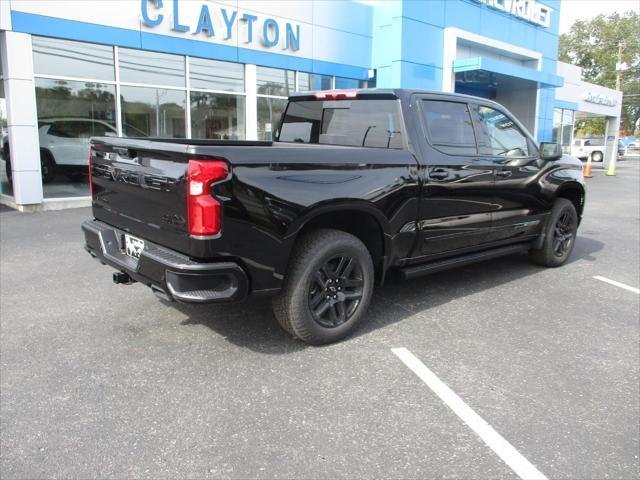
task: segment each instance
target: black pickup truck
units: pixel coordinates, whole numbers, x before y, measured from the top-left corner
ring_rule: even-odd
[[[535,263],[553,268],[564,263],[572,251],[586,196],[580,161],[564,155],[556,143],[537,144],[519,121],[499,104],[477,97],[404,89],[368,89],[297,94],[291,97],[273,142],[98,137],[92,140],[89,154],[94,218],[82,224],[88,253],[116,269],[115,283],[144,283],[164,300],[199,303],[238,301],[250,295],[272,295],[274,316],[287,332],[313,345],[336,341],[349,334],[364,317],[375,285],[381,285],[391,269],[408,278],[517,252],[528,252]]]

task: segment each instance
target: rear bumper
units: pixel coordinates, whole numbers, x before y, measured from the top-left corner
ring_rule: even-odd
[[[85,237],[85,248],[93,257],[123,273],[127,274],[131,279],[149,286],[159,296],[168,300],[175,300],[188,303],[211,303],[236,301],[245,298],[248,292],[248,278],[243,269],[234,262],[207,263],[194,261],[187,256],[145,240],[145,245],[139,260],[124,254],[124,232],[100,221],[90,220],[84,222],[82,227]]]

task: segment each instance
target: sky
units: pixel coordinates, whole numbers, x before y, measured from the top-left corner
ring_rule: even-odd
[[[610,14],[616,12],[621,13],[628,10],[633,10],[640,13],[640,0],[562,0],[561,4],[560,19],[560,33],[564,33],[568,32],[572,24],[578,20],[588,20],[593,18],[600,14]]]

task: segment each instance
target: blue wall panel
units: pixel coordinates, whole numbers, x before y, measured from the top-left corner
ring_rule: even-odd
[[[445,25],[445,2],[441,1],[430,1],[426,2],[422,1],[404,1],[402,4],[402,15],[405,17],[435,26],[444,27]]]
[[[373,8],[366,4],[341,0],[315,0],[313,3],[313,13],[312,11],[313,24],[354,34],[370,37],[372,36],[373,16]]]
[[[443,32],[442,28],[433,26],[404,17],[402,19],[402,60],[410,62],[441,67],[443,60]]]
[[[464,0],[450,0],[448,1],[444,1],[445,9],[445,25],[448,27],[456,27],[468,31],[476,33],[480,31],[480,4],[472,4]]]
[[[403,62],[395,62],[400,65],[401,83],[402,87],[407,88],[417,88],[431,90],[441,90],[442,68],[437,67],[430,65],[426,65],[402,61]]]

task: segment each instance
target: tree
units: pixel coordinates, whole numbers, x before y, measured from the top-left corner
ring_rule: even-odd
[[[559,60],[580,66],[585,80],[605,87],[616,88],[617,75],[620,74],[620,88],[623,94],[621,130],[638,131],[640,121],[640,34],[640,14],[629,11],[622,14],[614,13],[607,16],[600,15],[588,21],[580,20],[574,23],[569,32],[560,36]],[[621,63],[626,64],[626,70],[617,72],[616,67],[620,54]],[[593,127],[585,124],[584,129]]]

